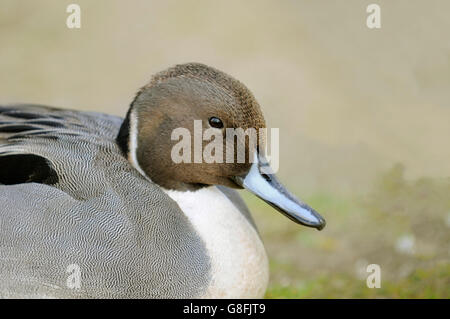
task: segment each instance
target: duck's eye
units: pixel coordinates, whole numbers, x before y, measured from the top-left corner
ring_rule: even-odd
[[[218,128],[223,128],[223,123],[219,118],[215,117],[211,117],[209,120],[209,123],[211,127]]]

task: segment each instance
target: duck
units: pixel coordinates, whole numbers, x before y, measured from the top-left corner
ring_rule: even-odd
[[[248,208],[236,190],[246,189],[298,224],[321,230],[325,225],[324,218],[286,189],[274,175],[262,169],[268,162],[261,145],[254,146],[244,142],[245,150],[254,154],[251,161],[249,154],[243,162],[204,163],[174,162],[171,156],[174,142],[171,133],[177,128],[193,129],[195,119],[219,134],[229,128],[265,128],[266,124],[259,104],[246,86],[228,74],[202,63],[185,63],[170,67],[153,75],[150,81],[138,91],[124,118],[96,112],[80,111],[34,104],[0,105],[0,297],[9,298],[264,298],[269,278],[268,258],[259,232]],[[229,137],[225,134],[219,142],[224,144]]]

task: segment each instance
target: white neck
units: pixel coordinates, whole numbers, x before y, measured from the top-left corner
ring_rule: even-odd
[[[130,127],[129,132],[129,153],[128,158],[132,166],[143,176],[147,179],[150,180],[150,179],[145,173],[139,164],[138,160],[137,160],[138,138],[138,118],[136,112],[136,110],[132,110],[130,113],[129,118],[130,124],[129,122]]]
[[[263,298],[268,282],[268,261],[263,244],[256,230],[230,200],[217,188],[213,186],[193,191],[184,191],[164,190],[179,206],[191,223],[197,233],[205,243],[211,263],[212,279],[205,294],[200,297],[209,298]]]

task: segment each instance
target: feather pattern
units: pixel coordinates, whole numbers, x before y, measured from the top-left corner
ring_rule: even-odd
[[[115,142],[122,118],[93,112],[78,112],[35,105],[0,106],[0,297],[24,297],[167,298],[196,297],[202,295],[211,278],[209,260],[204,244],[176,203],[156,185],[148,181],[133,169]],[[70,278],[69,265],[78,265],[81,275],[80,288],[69,288],[66,281]]]

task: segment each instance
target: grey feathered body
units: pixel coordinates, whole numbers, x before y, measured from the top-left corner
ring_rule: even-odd
[[[33,176],[29,176],[28,182],[0,184],[0,297],[25,297],[166,298],[199,296],[207,287],[211,276],[210,265],[205,246],[175,202],[156,185],[142,177],[129,163],[114,141],[122,121],[119,117],[96,113],[70,111],[32,105],[21,105],[10,107],[0,107],[0,158],[5,163],[12,163],[15,155],[32,154],[45,158],[55,177],[39,182],[33,182]],[[67,272],[67,267],[72,264],[79,265],[81,272],[81,289],[70,289],[66,283],[71,273]],[[248,218],[248,212],[244,205],[242,209]]]

